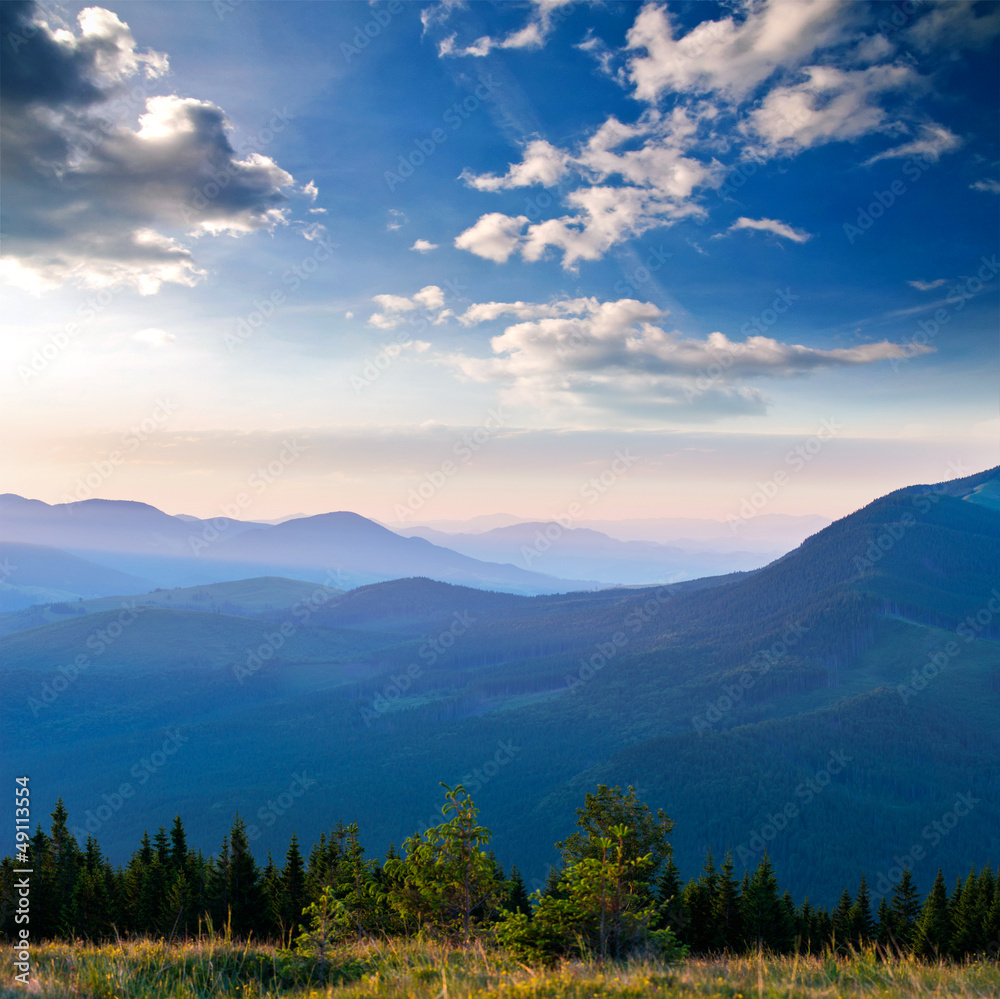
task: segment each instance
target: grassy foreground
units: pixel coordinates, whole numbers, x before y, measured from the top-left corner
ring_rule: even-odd
[[[313,963],[272,947],[215,940],[168,945],[161,941],[140,940],[101,946],[61,943],[42,944],[32,955],[32,976],[28,987],[15,983],[11,952],[6,949],[0,969],[0,996],[87,997],[98,999],[302,999],[325,996],[347,999],[389,996],[416,999],[464,999],[511,996],[520,999],[659,996],[735,999],[807,997],[821,999],[1000,996],[1000,965],[973,961],[964,965],[928,964],[910,960],[878,963],[870,952],[849,958],[741,957],[687,960],[668,966],[656,961],[632,960],[618,965],[571,961],[552,969],[530,968],[501,953],[422,942],[376,942],[341,948],[330,954],[329,983],[319,984]]]

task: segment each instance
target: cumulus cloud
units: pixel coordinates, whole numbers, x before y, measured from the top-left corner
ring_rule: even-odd
[[[773,234],[799,243],[803,243],[812,238],[812,234],[800,229],[795,228],[781,221],[767,218],[755,219],[741,217],[730,226],[728,231],[732,232],[737,230],[746,229],[769,232]]]
[[[292,177],[270,158],[255,151],[236,152],[229,139],[229,125],[222,110],[210,102],[154,92],[169,66],[165,54],[139,50],[128,26],[111,12],[94,6],[79,12],[75,31],[51,26],[35,4],[17,1],[0,4],[2,38],[15,40],[2,62],[2,209],[5,221],[5,277],[36,293],[71,282],[87,287],[131,286],[143,294],[155,294],[164,283],[192,285],[205,275],[182,236],[219,233],[244,234],[286,223]]]
[[[607,302],[587,298],[535,305],[528,303],[483,303],[468,310],[460,320],[478,321],[504,314],[531,316],[490,339],[493,356],[485,358],[455,353],[446,359],[462,377],[472,381],[498,383],[510,401],[542,408],[583,405],[658,413],[675,413],[694,406],[700,414],[762,412],[767,402],[760,390],[746,384],[749,379],[802,376],[837,367],[852,367],[912,355],[913,346],[882,342],[829,350],[778,341],[760,334],[735,342],[719,331],[702,340],[665,329],[661,321],[668,315],[652,303],[629,299]]]
[[[373,296],[373,300],[380,308],[368,318],[368,325],[381,329],[394,329],[406,320],[406,314],[422,309],[431,315],[435,323],[443,322],[454,313],[445,309],[445,293],[438,285],[427,285],[411,296],[402,296],[394,294],[380,294]]]
[[[756,141],[754,151],[763,156],[795,155],[807,149],[835,141],[853,141],[874,132],[893,130],[893,121],[878,99],[882,94],[915,85],[917,78],[913,70],[906,65],[884,64],[857,70],[844,70],[829,66],[809,66],[804,71],[806,79],[795,84],[773,88],[749,117],[745,128]]]
[[[607,72],[647,106],[632,123],[611,115],[588,137],[564,149],[539,136],[523,142],[521,158],[502,172],[461,173],[465,185],[486,193],[537,185],[561,189],[551,218],[534,221],[493,211],[486,213],[459,235],[454,245],[499,264],[517,253],[528,262],[561,253],[563,268],[574,271],[581,261],[600,260],[615,245],[683,219],[705,217],[704,195],[721,185],[728,169],[718,159],[727,154],[760,163],[836,142],[853,142],[876,133],[898,144],[868,161],[920,154],[934,158],[957,146],[960,140],[940,124],[912,122],[902,94],[928,85],[908,61],[896,58],[896,43],[874,32],[873,12],[838,0],[734,0],[732,13],[714,20],[705,19],[683,33],[667,5],[650,2],[643,4],[617,53],[591,34],[578,47],[597,55]],[[787,226],[770,231],[801,243],[809,235]]]
[[[626,73],[637,98],[655,103],[664,93],[712,93],[731,99],[741,98],[780,68],[794,68],[803,64],[815,49],[831,44],[840,38],[849,16],[841,0],[800,0],[794,4],[767,0],[756,5],[740,4],[742,18],[734,15],[715,21],[705,20],[678,38],[676,23],[667,7],[649,2],[642,8],[627,35],[626,50],[629,54]]]
[[[495,212],[483,215],[475,224],[455,238],[454,244],[457,248],[466,250],[478,256],[500,263],[506,262],[512,253],[522,244],[522,228],[530,220],[525,216],[512,217]]]
[[[425,239],[419,238],[414,243],[409,249],[424,254],[432,251],[438,248],[439,245],[431,242]]]
[[[520,163],[510,165],[506,173],[501,176],[489,174],[476,176],[465,170],[461,177],[469,186],[482,191],[495,191],[538,184],[545,186],[553,186],[559,181],[565,171],[567,155],[543,139],[536,139],[527,143]]]
[[[714,186],[721,178],[722,170],[718,161],[698,159],[686,153],[686,146],[693,141],[700,125],[696,116],[679,107],[668,114],[649,109],[632,125],[611,117],[574,152],[561,152],[540,139],[526,145],[524,159],[501,176],[463,174],[466,184],[488,192],[533,183],[555,184],[572,170],[581,178],[565,197],[566,214],[529,225],[527,217],[488,213],[456,239],[456,246],[497,262],[504,262],[516,251],[529,261],[541,259],[551,247],[562,254],[565,268],[573,269],[579,260],[599,260],[612,246],[655,227],[670,224],[681,218],[704,214],[692,196],[698,188]]]

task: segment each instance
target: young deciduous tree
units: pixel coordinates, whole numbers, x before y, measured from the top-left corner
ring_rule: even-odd
[[[505,887],[488,855],[483,849],[490,841],[491,831],[477,824],[478,810],[461,784],[453,789],[444,784],[447,801],[441,810],[444,816],[452,816],[445,822],[403,842],[405,858],[385,861],[385,870],[389,878],[389,903],[405,920],[452,935],[459,931],[466,941],[470,940],[474,910],[481,907],[486,911],[494,908],[504,899]]]

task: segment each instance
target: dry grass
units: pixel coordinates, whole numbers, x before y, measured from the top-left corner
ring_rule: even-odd
[[[551,969],[523,967],[507,955],[478,946],[462,948],[420,941],[382,941],[344,947],[331,954],[326,983],[314,963],[273,947],[210,939],[169,945],[164,941],[142,940],[103,945],[48,943],[33,950],[31,980],[27,988],[14,982],[14,968],[9,950],[0,964],[0,996],[83,997],[98,999],[360,999],[364,997],[406,997],[412,999],[486,999],[493,996],[520,999],[570,999],[655,996],[698,999],[913,999],[917,997],[960,997],[966,999],[1000,996],[1000,968],[996,963],[930,964],[909,960],[881,962],[870,951],[847,958],[725,957],[686,960],[670,966],[649,959],[602,965],[574,960]]]

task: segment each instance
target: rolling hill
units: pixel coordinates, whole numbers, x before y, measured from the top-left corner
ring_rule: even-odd
[[[262,620],[152,608],[126,624],[111,610],[1,637],[4,730],[18,733],[16,768],[31,771],[39,816],[61,794],[80,833],[94,832],[113,856],[180,812],[195,846],[214,851],[236,810],[247,817],[256,851],[283,851],[293,828],[307,842],[339,819],[359,821],[368,848],[379,850],[440,817],[440,781],[465,783],[474,795],[502,863],[517,862],[530,884],[543,881],[554,841],[569,832],[584,792],[599,782],[633,783],[646,801],[672,815],[676,858],[685,874],[695,874],[709,846],[718,857],[731,848],[740,874],[768,848],[781,882],[826,904],[863,869],[871,885],[906,856],[924,892],[940,866],[951,881],[974,861],[996,860],[1000,842],[1000,512],[980,500],[997,488],[999,469],[961,480],[899,490],[832,524],[758,572],[697,584],[532,596],[492,593],[420,578],[378,583],[335,596],[311,613]],[[184,738],[175,756],[154,769],[125,805],[103,820],[96,811],[120,783],[139,773],[171,732]],[[287,812],[268,821],[268,802],[303,771],[317,782]],[[957,821],[954,810],[960,794],[975,804]],[[502,744],[507,763],[493,763]]]

